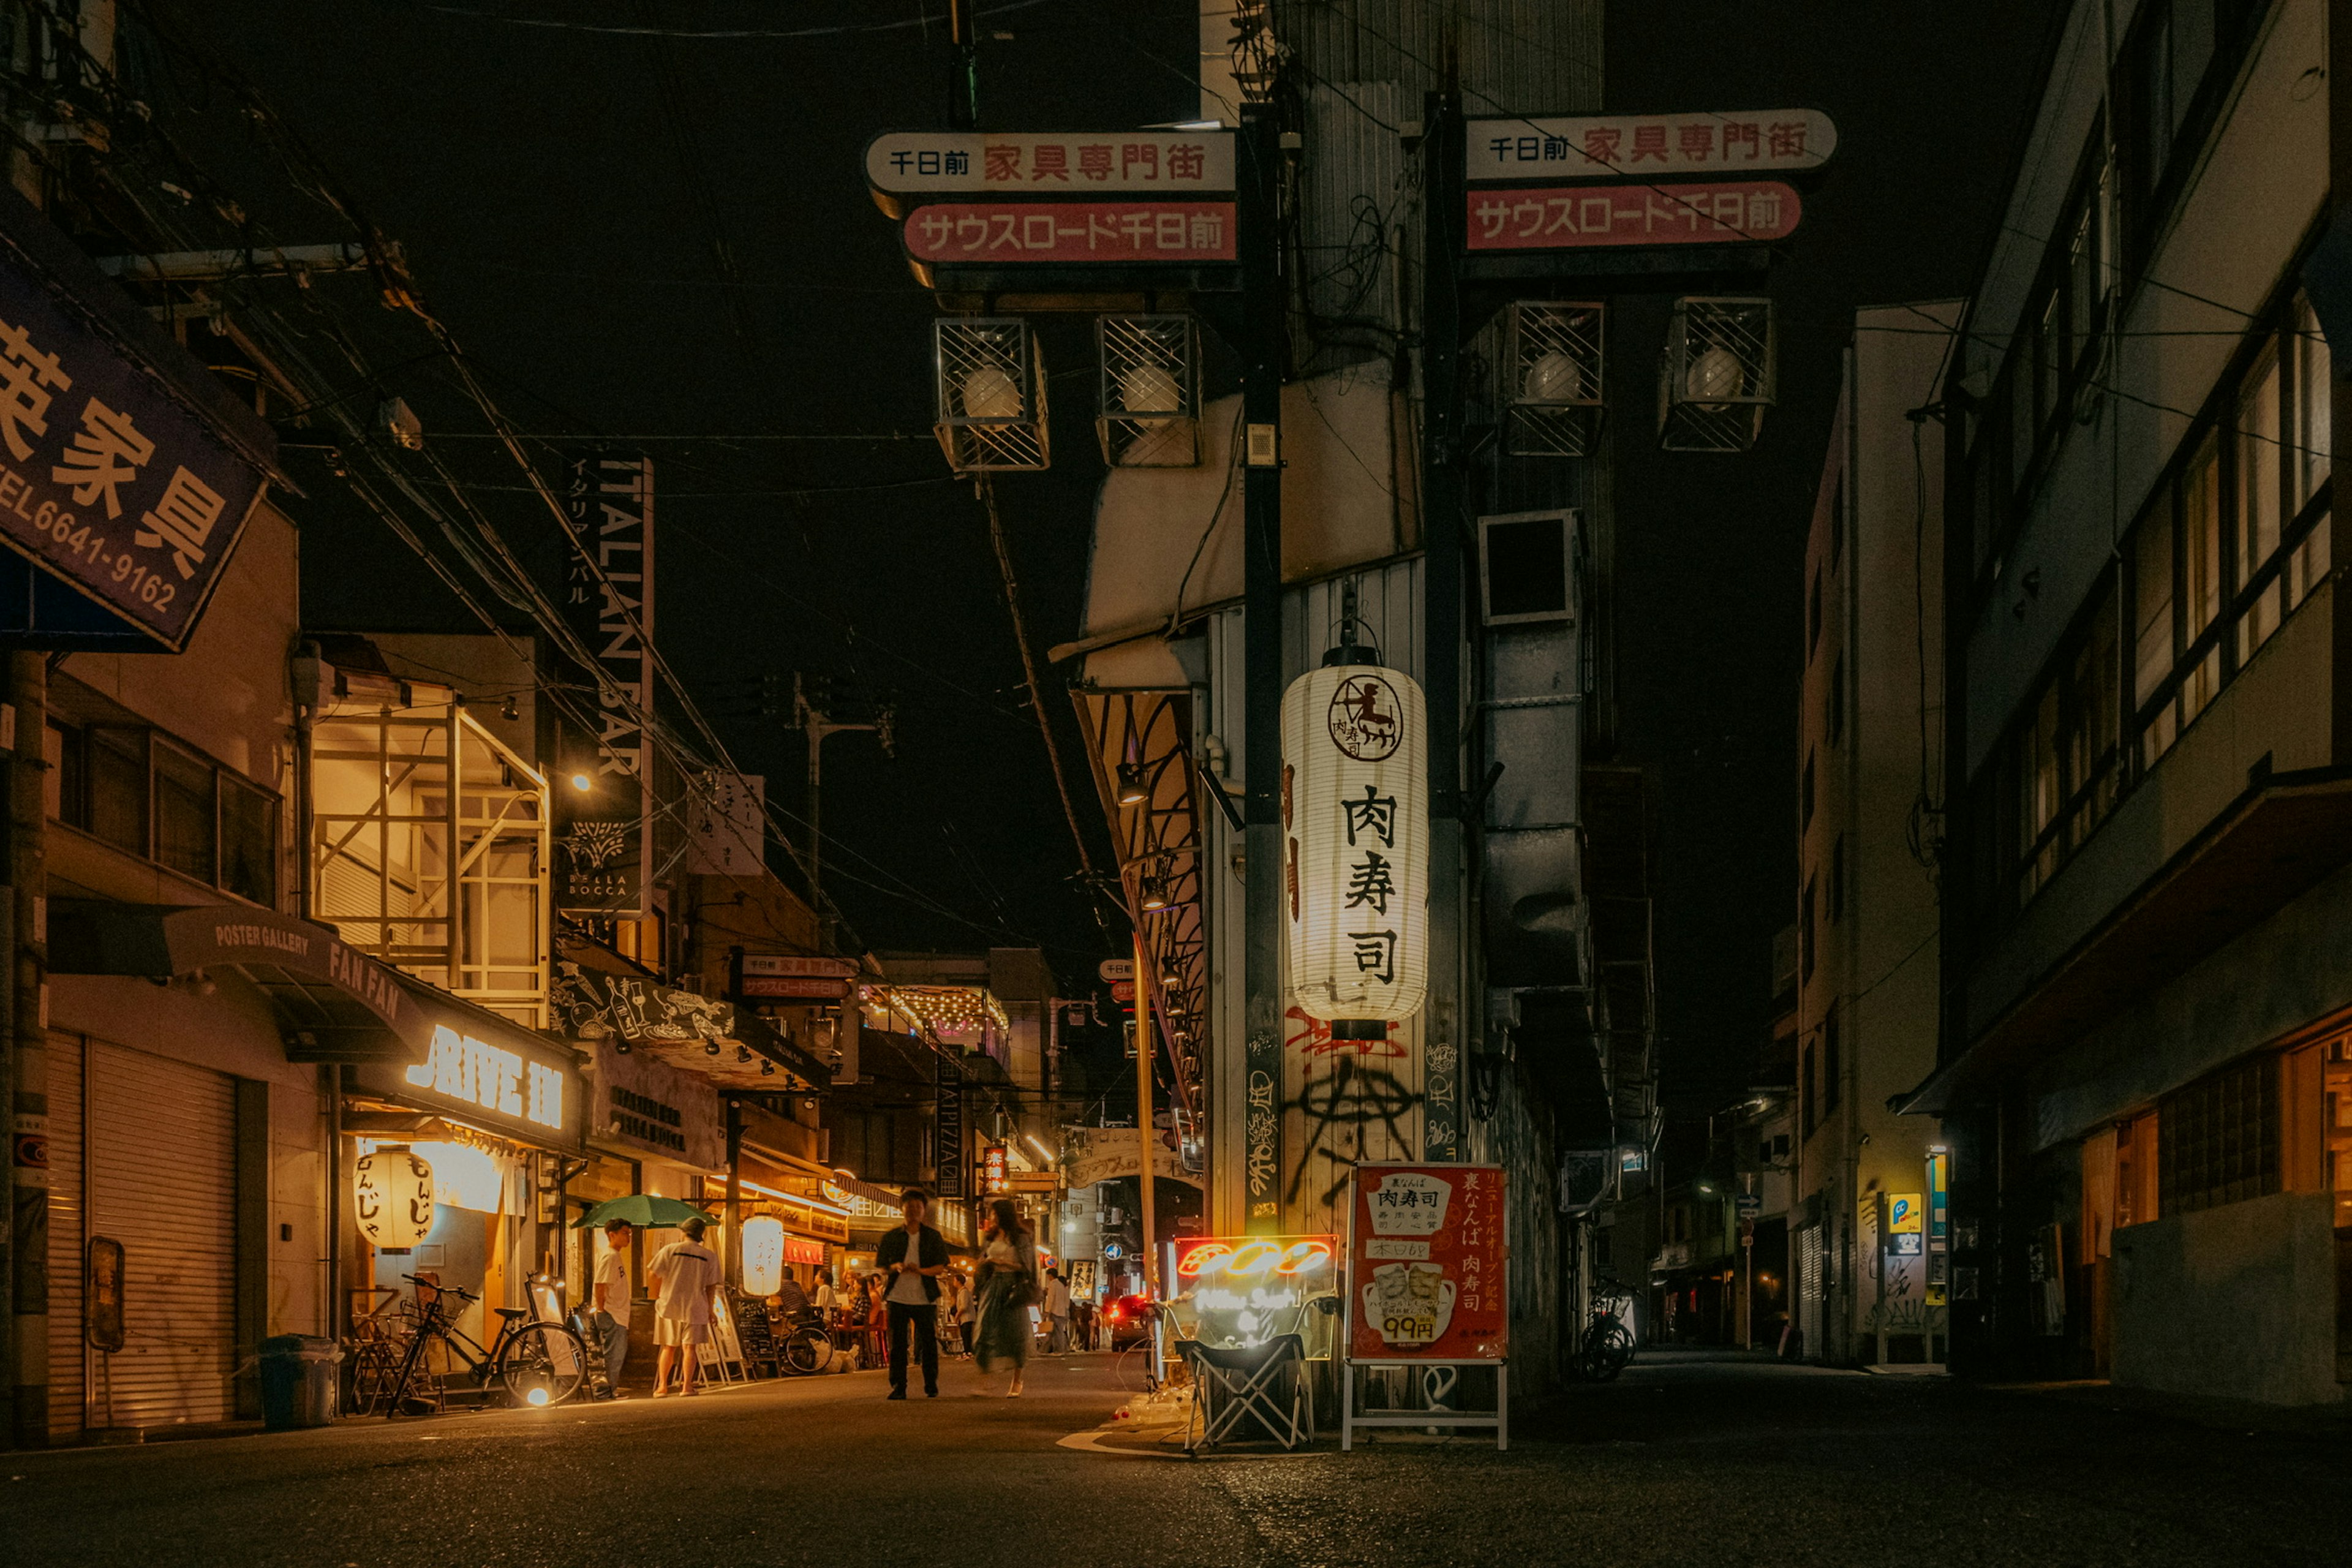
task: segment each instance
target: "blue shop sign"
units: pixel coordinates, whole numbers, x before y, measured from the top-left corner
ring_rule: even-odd
[[[221,441],[205,421],[113,342],[68,310],[13,259],[0,258],[0,542],[172,652],[184,647],[264,486],[264,473]]]

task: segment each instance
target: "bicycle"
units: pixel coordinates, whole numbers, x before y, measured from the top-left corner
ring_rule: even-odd
[[[436,1339],[467,1368],[461,1375],[487,1393],[496,1382],[514,1405],[548,1408],[567,1402],[585,1385],[590,1363],[585,1343],[573,1330],[557,1321],[531,1321],[527,1309],[497,1308],[501,1326],[488,1347],[457,1327],[444,1301],[450,1296],[469,1306],[480,1298],[461,1289],[403,1275],[417,1290],[417,1321],[396,1371],[387,1381],[392,1411],[417,1403],[441,1404],[438,1379],[422,1363],[426,1345]]]
[[[813,1313],[797,1317],[778,1337],[777,1351],[779,1364],[791,1375],[811,1375],[823,1371],[831,1362],[835,1352],[835,1342]]]
[[[1607,1382],[1615,1379],[1633,1358],[1635,1348],[1633,1331],[1617,1310],[1621,1302],[1630,1310],[1633,1297],[1610,1281],[1594,1291],[1593,1313],[1581,1339],[1576,1359],[1576,1370],[1586,1381]]]

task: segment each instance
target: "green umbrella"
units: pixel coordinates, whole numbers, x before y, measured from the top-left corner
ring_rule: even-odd
[[[646,1194],[634,1194],[600,1202],[573,1223],[572,1228],[596,1228],[614,1221],[625,1221],[640,1228],[674,1227],[690,1216],[707,1220],[710,1217],[704,1210],[684,1201]]]

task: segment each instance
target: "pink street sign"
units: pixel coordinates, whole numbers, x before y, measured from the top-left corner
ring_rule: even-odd
[[[1608,247],[1775,241],[1796,229],[1801,211],[1799,195],[1786,184],[1770,181],[1490,190],[1473,193],[1467,199],[1467,247],[1473,251]]]
[[[1236,258],[1234,203],[1193,201],[1081,202],[940,204],[916,207],[906,219],[901,232],[908,253],[919,261],[951,264],[1194,262],[1229,262]]]

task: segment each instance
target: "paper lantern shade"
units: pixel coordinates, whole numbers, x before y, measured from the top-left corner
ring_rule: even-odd
[[[412,1250],[431,1230],[435,1217],[435,1178],[432,1165],[423,1157],[406,1149],[379,1150],[359,1157],[354,1165],[353,1214],[362,1235],[378,1249]]]
[[[1282,703],[1283,807],[1286,843],[1285,902],[1291,990],[1297,1005],[1313,1018],[1369,1024],[1402,1022],[1419,1011],[1425,994],[1427,964],[1428,831],[1425,700],[1418,684],[1396,670],[1360,662],[1316,668],[1291,684]]]
[[[755,1215],[743,1222],[740,1233],[742,1251],[742,1287],[747,1295],[761,1297],[772,1295],[781,1288],[785,1257],[785,1233],[782,1221],[771,1215]]]

